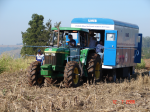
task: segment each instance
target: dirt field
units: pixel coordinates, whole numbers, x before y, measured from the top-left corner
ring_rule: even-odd
[[[4,73],[0,75],[0,112],[8,112],[6,111],[13,112],[47,112],[45,111],[51,112],[55,111],[72,112],[107,112],[115,112],[117,111],[128,112],[132,111],[133,112],[141,111],[146,112],[144,111],[150,112],[150,77],[148,76],[140,76],[140,75],[136,73],[133,77],[137,78],[136,79],[132,78],[133,79],[129,82],[125,81],[120,83],[98,83],[95,85],[90,85],[86,84],[86,83],[79,87],[75,88],[64,88],[58,85],[58,86],[45,87],[41,87],[33,86],[35,87],[30,87],[26,84],[25,77],[25,71],[21,71],[17,73]],[[147,70],[143,70],[137,71],[136,69],[136,72],[144,72]],[[131,101],[133,102],[129,102],[129,100]],[[133,104],[128,104],[131,103]]]

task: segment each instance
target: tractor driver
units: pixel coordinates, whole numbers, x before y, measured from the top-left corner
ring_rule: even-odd
[[[38,49],[38,53],[36,57],[36,61],[42,62],[41,63],[41,65],[44,65],[45,63],[44,55],[42,53],[40,49]]]
[[[69,40],[71,41],[67,41],[67,42],[70,48],[71,47],[76,47],[76,42],[73,38],[72,35],[69,35]]]

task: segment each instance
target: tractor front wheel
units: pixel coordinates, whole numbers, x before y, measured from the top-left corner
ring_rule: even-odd
[[[33,62],[32,62],[28,68],[27,75],[27,80],[29,85],[32,86],[37,85],[41,85],[43,82],[44,77],[43,79],[43,77],[39,77],[40,75],[40,70],[41,62],[37,61]]]
[[[75,87],[79,86],[80,82],[80,75],[81,73],[79,68],[79,64],[75,61],[71,61],[67,63],[66,64],[64,72],[64,86],[67,87]]]

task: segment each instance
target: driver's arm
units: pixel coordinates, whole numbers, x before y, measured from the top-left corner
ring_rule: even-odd
[[[70,45],[73,47],[74,47],[74,43],[73,45],[70,41],[69,44]]]
[[[75,42],[73,45],[71,42],[67,41],[67,43],[73,47],[75,46]]]

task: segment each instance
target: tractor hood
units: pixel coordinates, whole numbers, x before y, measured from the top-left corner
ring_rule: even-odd
[[[50,53],[56,53],[69,54],[69,49],[67,48],[46,48],[44,52],[47,53],[47,52]]]

